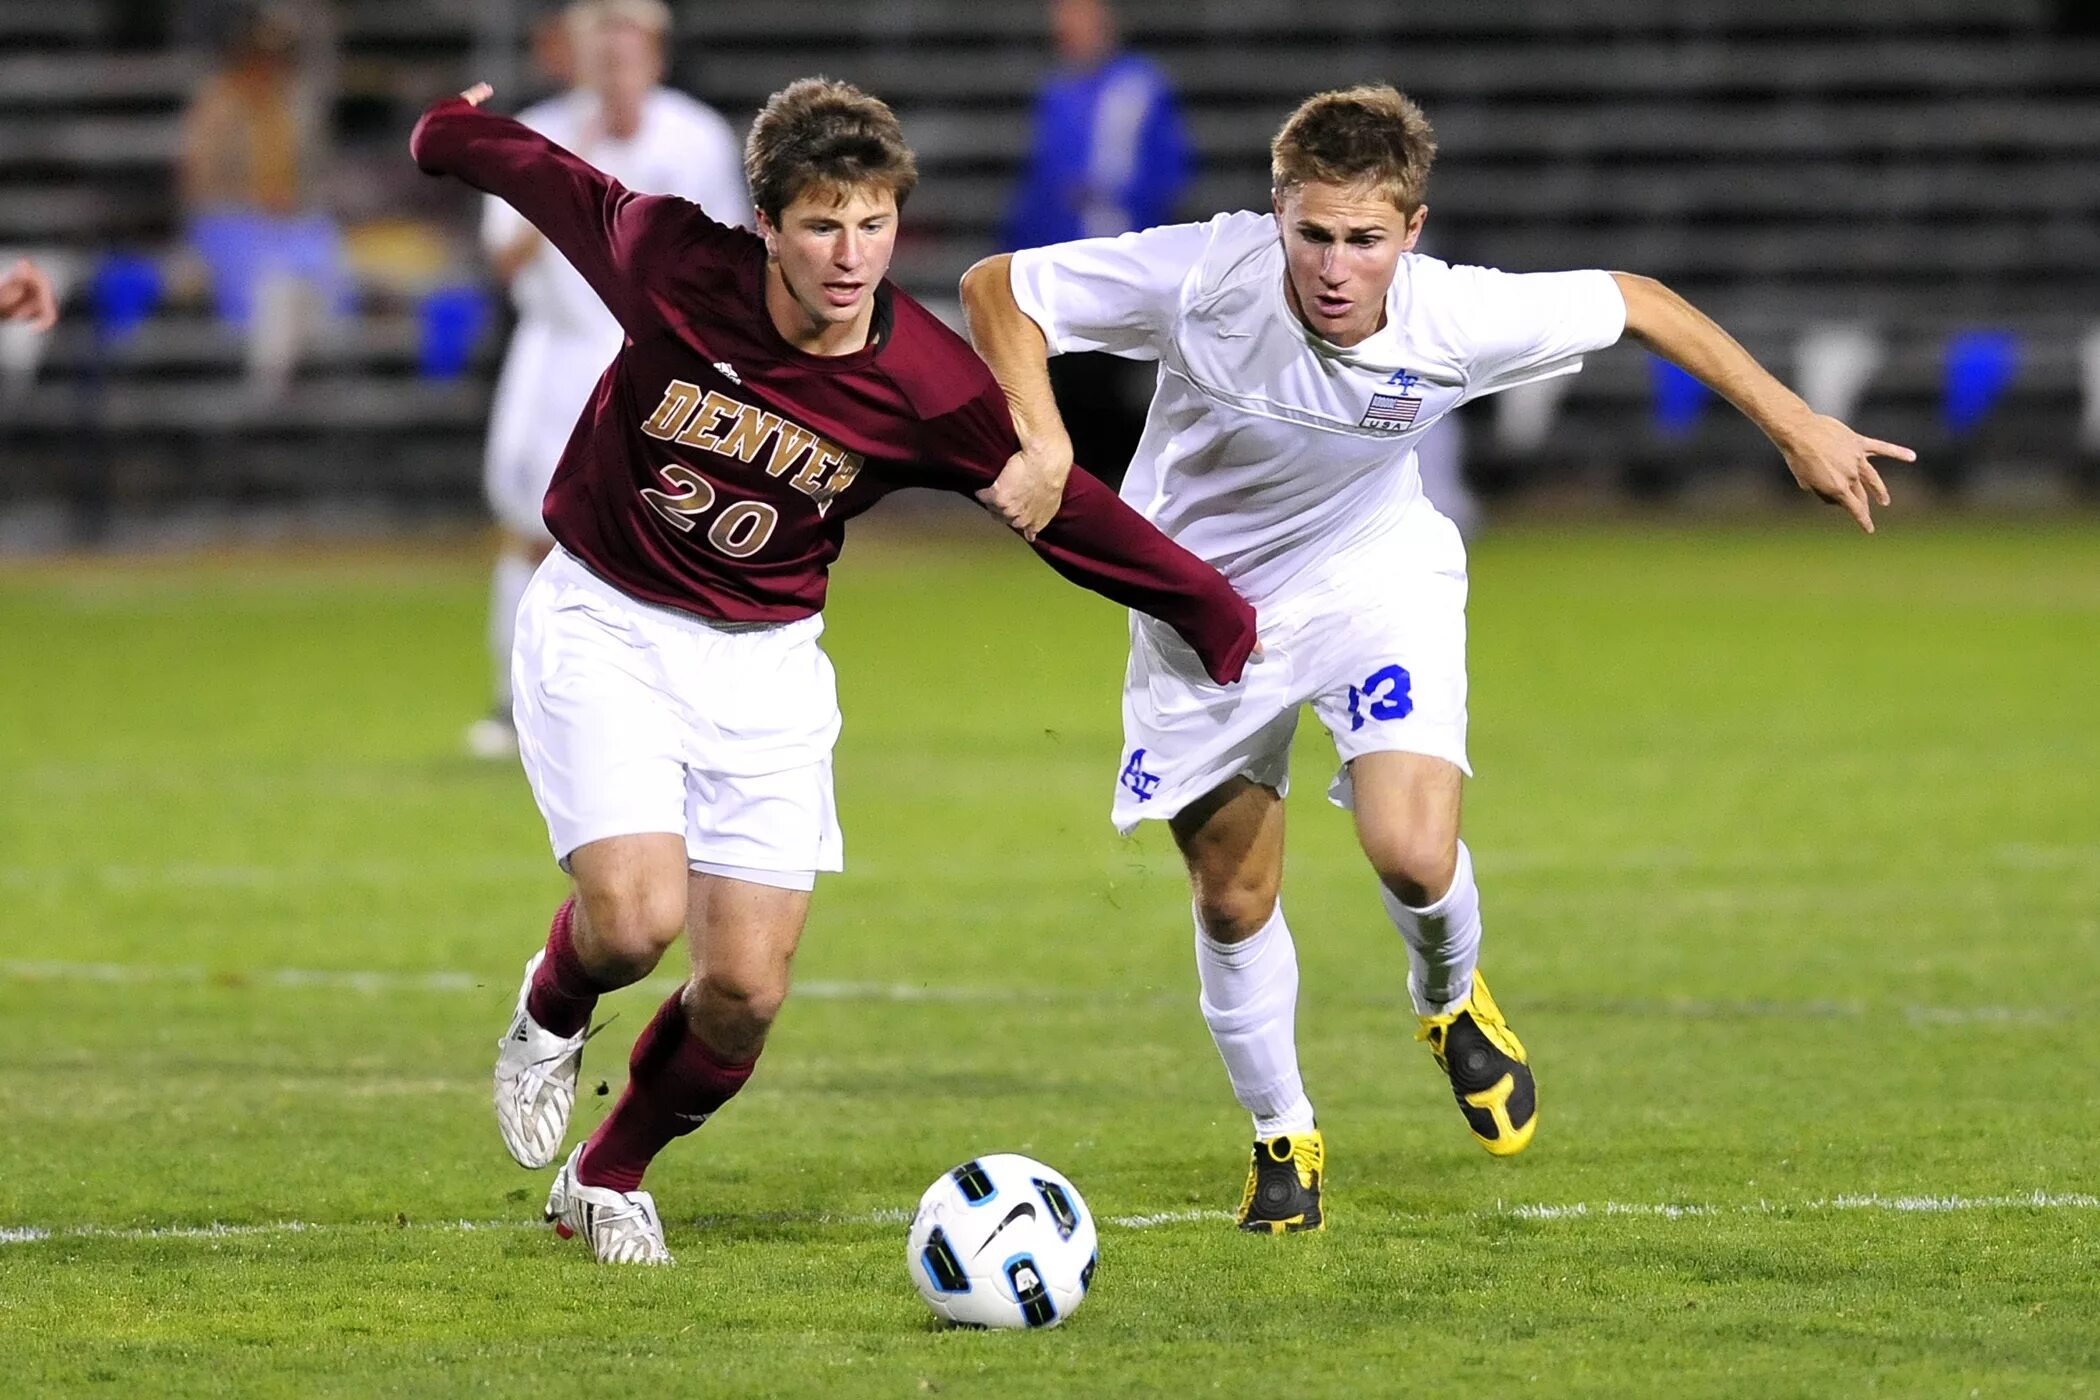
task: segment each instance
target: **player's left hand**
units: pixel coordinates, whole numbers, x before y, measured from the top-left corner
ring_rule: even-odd
[[[47,331],[56,323],[58,312],[56,297],[51,283],[42,270],[25,258],[19,260],[11,270],[0,276],[0,321],[26,321],[35,332]]]
[[[1073,460],[1069,442],[1050,444],[1028,444],[1010,458],[992,485],[975,493],[977,500],[1030,542],[1057,515]]]
[[[1909,463],[1916,461],[1916,453],[1910,448],[1860,435],[1838,419],[1825,415],[1814,415],[1800,432],[1792,435],[1780,445],[1788,466],[1800,487],[1827,502],[1845,508],[1865,534],[1875,532],[1870,507],[1874,502],[1886,507],[1892,498],[1871,459],[1877,455]]]

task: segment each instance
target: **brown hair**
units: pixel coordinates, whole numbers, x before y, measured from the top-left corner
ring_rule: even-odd
[[[756,208],[775,222],[796,198],[814,185],[843,193],[854,185],[877,184],[891,189],[901,210],[918,179],[915,158],[889,105],[846,83],[818,77],[799,80],[769,97],[746,139],[744,159],[746,176]]]
[[[1312,181],[1349,187],[1369,183],[1409,217],[1422,204],[1436,147],[1433,130],[1421,107],[1388,84],[1370,84],[1315,94],[1296,109],[1271,143],[1272,186],[1277,194]]]

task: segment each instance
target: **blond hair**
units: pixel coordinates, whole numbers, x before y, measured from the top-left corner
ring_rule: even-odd
[[[899,122],[887,104],[848,83],[817,77],[801,79],[769,97],[747,137],[744,159],[746,176],[755,207],[777,223],[786,207],[812,186],[843,194],[853,187],[872,184],[890,188],[901,210],[918,179],[915,157],[906,143]]]
[[[630,24],[654,34],[660,39],[667,37],[672,27],[672,13],[664,0],[577,0],[564,13],[573,33],[586,33],[594,29],[620,23]]]
[[[1436,148],[1433,130],[1421,107],[1388,84],[1370,84],[1316,94],[1306,100],[1291,115],[1271,143],[1272,186],[1277,195],[1312,181],[1347,187],[1369,185],[1408,216],[1423,203]]]

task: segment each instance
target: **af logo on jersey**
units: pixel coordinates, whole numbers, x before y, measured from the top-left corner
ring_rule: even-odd
[[[1424,401],[1414,390],[1421,377],[1401,368],[1388,378],[1386,386],[1398,386],[1400,393],[1394,394],[1374,391],[1369,406],[1358,424],[1363,428],[1392,432],[1404,431],[1414,423]]]

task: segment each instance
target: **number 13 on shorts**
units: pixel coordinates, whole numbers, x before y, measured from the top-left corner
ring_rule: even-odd
[[[1363,729],[1367,721],[1390,721],[1407,717],[1414,709],[1408,670],[1395,663],[1375,671],[1359,685],[1352,684],[1348,690],[1348,710],[1351,733]]]

